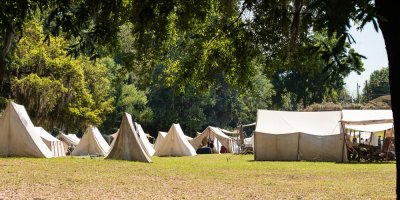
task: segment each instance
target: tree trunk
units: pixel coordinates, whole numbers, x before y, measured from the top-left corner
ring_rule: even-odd
[[[10,88],[6,88],[10,85],[9,84],[5,82],[8,81],[6,72],[7,62],[6,58],[11,49],[12,43],[15,35],[14,32],[13,28],[15,28],[11,25],[4,31],[3,40],[3,45],[1,49],[0,64],[0,91],[1,96],[6,97],[7,97]]]
[[[389,78],[391,98],[391,102],[393,114],[395,133],[396,164],[396,180],[400,180],[399,172],[400,156],[400,92],[399,87],[396,87],[396,75],[400,77],[400,42],[399,38],[400,34],[399,27],[400,29],[400,14],[398,14],[398,8],[396,0],[375,0],[376,5],[377,9],[377,14],[383,17],[383,18],[378,19],[380,29],[381,29],[385,43],[388,57],[389,69]],[[398,196],[400,194],[399,183],[400,181],[396,181],[396,192]]]

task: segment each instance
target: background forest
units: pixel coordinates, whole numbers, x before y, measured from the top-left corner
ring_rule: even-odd
[[[55,134],[59,131],[80,133],[87,124],[98,125],[102,134],[112,134],[117,130],[123,112],[131,113],[135,120],[143,125],[145,130],[155,136],[159,130],[167,131],[172,123],[180,123],[185,133],[190,136],[210,125],[233,130],[238,124],[256,122],[256,109],[299,110],[318,110],[321,103],[331,103],[334,110],[341,106],[363,108],[389,108],[390,104],[371,104],[370,101],[380,96],[389,94],[388,68],[372,73],[369,85],[364,88],[359,97],[351,97],[344,87],[344,80],[352,71],[359,73],[363,72],[362,56],[350,48],[351,38],[330,29],[330,25],[313,27],[299,20],[318,20],[318,15],[312,16],[305,12],[300,17],[298,4],[287,4],[282,7],[267,6],[268,1],[243,2],[239,1],[177,1],[166,3],[143,3],[132,1],[72,2],[68,3],[40,1],[8,1],[2,5],[3,11],[9,8],[13,10],[0,15],[2,49],[0,106],[2,111],[9,98],[25,106],[34,122]],[[196,11],[192,7],[192,3],[196,3]],[[29,7],[20,6],[25,2]],[[311,3],[308,8],[313,8]]]

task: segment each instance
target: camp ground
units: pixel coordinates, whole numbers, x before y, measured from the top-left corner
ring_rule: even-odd
[[[88,125],[81,139],[72,134],[59,134],[56,138],[43,128],[34,126],[23,106],[10,102],[0,120],[1,139],[0,152],[2,157],[52,158],[52,162],[45,165],[57,166],[57,162],[61,161],[63,166],[72,164],[80,170],[71,173],[75,180],[77,175],[83,173],[99,183],[108,185],[100,179],[95,178],[94,171],[106,175],[112,173],[113,178],[109,182],[125,183],[127,179],[134,180],[139,179],[144,180],[150,178],[155,181],[145,184],[161,188],[159,193],[145,189],[150,199],[156,196],[185,197],[200,197],[197,192],[184,195],[188,185],[194,185],[189,181],[181,182],[184,178],[203,177],[195,182],[201,182],[215,176],[221,176],[226,183],[232,183],[231,179],[239,173],[244,173],[251,177],[253,181],[264,182],[265,178],[261,179],[265,173],[276,174],[270,181],[287,176],[286,179],[296,177],[306,180],[312,176],[318,179],[329,176],[332,181],[341,182],[338,178],[351,168],[349,175],[355,171],[366,173],[373,172],[378,174],[377,181],[382,176],[386,176],[385,181],[394,182],[390,176],[393,166],[377,165],[378,169],[361,167],[361,165],[336,165],[341,163],[373,161],[370,154],[365,154],[364,149],[374,149],[380,147],[379,153],[384,153],[380,162],[393,160],[393,121],[389,111],[350,110],[318,112],[302,112],[266,110],[258,110],[255,130],[251,137],[243,138],[243,145],[238,138],[241,130],[229,131],[216,127],[208,126],[194,138],[185,135],[179,124],[172,124],[168,132],[159,131],[154,144],[149,141],[141,125],[133,120],[130,114],[124,112],[118,131],[113,134],[110,147],[96,126]],[[178,196],[166,192],[163,188],[176,185],[183,188]],[[222,195],[236,194],[237,190],[221,189],[218,193]],[[71,157],[66,157],[65,146],[74,147]],[[176,181],[160,187],[158,183],[171,178]],[[392,197],[392,193],[368,195],[375,197]],[[298,190],[304,190],[309,184],[298,183]],[[322,193],[322,198],[329,194],[328,198],[333,197],[332,193]],[[265,192],[255,197],[268,198]],[[297,168],[301,173],[293,173],[291,168]],[[88,189],[93,186],[76,183]],[[201,155],[205,149],[209,150],[208,155]],[[368,143],[362,143],[361,138],[368,139]],[[356,179],[360,181],[351,183],[356,186],[363,179]],[[311,161],[315,162],[289,162],[285,161]],[[257,188],[261,191],[259,184],[252,184]],[[62,189],[54,194],[64,194]],[[284,192],[285,196],[290,196],[291,192]],[[347,191],[350,197],[355,197],[351,192]],[[187,169],[196,169],[194,174]],[[144,167],[137,163],[148,163]],[[279,191],[268,186],[268,190]],[[124,160],[128,162],[118,162],[113,160]],[[60,181],[64,179],[62,175],[58,176]],[[237,150],[242,146],[246,151]],[[280,187],[285,187],[285,184],[278,183]],[[12,162],[20,162],[26,165],[24,160]],[[203,175],[213,171],[213,175]],[[95,192],[96,198],[102,195]],[[307,195],[312,199],[317,196]],[[214,190],[219,186],[213,184]],[[255,155],[244,155],[252,152]],[[313,170],[307,174],[306,170]],[[5,162],[0,159],[0,164]],[[91,158],[96,164],[91,163]],[[208,190],[200,186],[204,191]],[[306,196],[302,192],[296,192]]]
[[[154,144],[150,143],[145,132],[140,124],[132,121],[131,116],[126,113],[122,116],[122,120],[119,130],[110,136],[113,140],[110,147],[100,132],[96,127],[89,124],[81,140],[73,134],[66,134],[60,133],[56,138],[41,127],[35,127],[31,121],[24,107],[20,105],[10,102],[1,118],[1,156],[43,157],[47,158],[65,156],[68,148],[73,149],[71,156],[103,156],[109,159],[135,160],[145,162],[151,162],[151,156],[193,156],[199,153],[254,153],[254,160],[261,161],[325,161],[342,162],[368,160],[389,160],[395,158],[394,149],[393,119],[391,110],[353,110],[314,112],[305,112],[262,110],[258,110],[255,132],[248,138],[238,138],[244,128],[240,128],[236,131],[230,131],[216,127],[208,126],[194,138],[188,136],[184,134],[179,124],[173,124],[167,133],[160,131]],[[250,149],[250,151],[236,150],[241,149]],[[22,143],[27,145],[21,147]]]

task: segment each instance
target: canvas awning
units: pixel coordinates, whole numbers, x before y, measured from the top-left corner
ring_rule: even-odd
[[[341,121],[345,124],[345,128],[358,131],[370,132],[374,132],[387,130],[393,128],[393,115],[391,110],[342,110],[342,119]]]
[[[357,131],[368,132],[377,132],[391,129],[392,127],[393,129],[393,123],[384,123],[382,124],[378,124],[360,125],[346,125],[346,129],[349,129]]]
[[[341,121],[346,124],[361,125],[373,124],[388,123],[393,123],[393,115],[391,110],[342,110],[342,119]]]

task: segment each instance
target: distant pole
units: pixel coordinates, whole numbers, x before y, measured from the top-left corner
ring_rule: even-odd
[[[243,125],[244,124],[240,123],[239,131],[240,135],[240,141],[241,149],[244,143],[244,136],[245,138],[243,130]]]
[[[369,96],[368,87],[368,83],[366,79],[365,84],[366,98],[368,102],[369,100]]]

